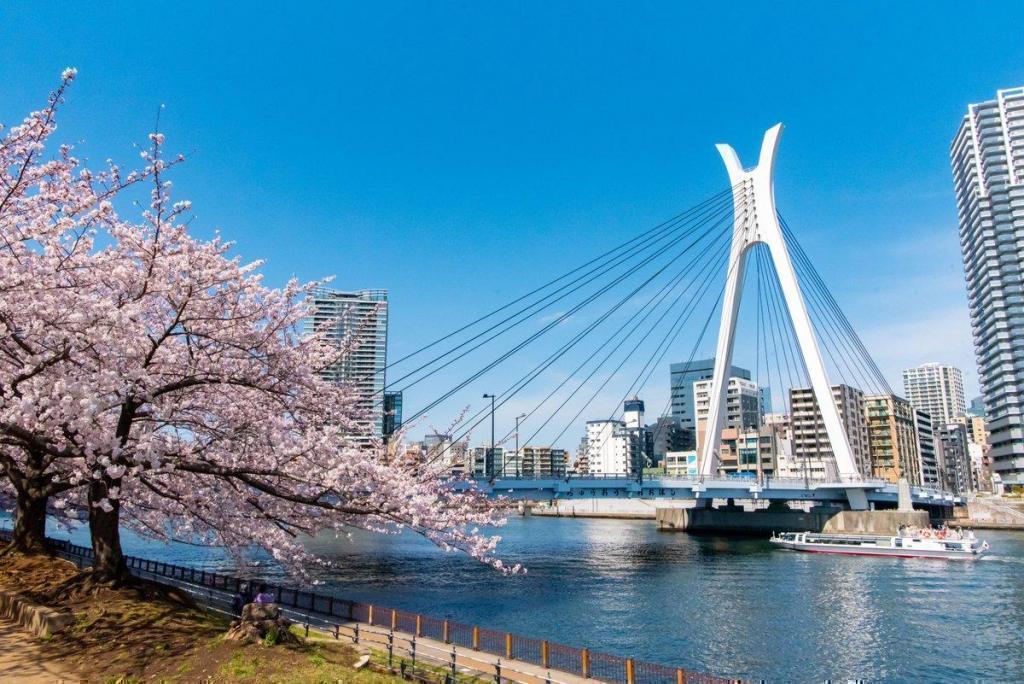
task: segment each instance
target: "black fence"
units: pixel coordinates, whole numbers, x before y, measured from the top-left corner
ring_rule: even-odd
[[[267,583],[268,590],[274,593],[280,606],[302,618],[304,622],[338,635],[345,623],[366,624],[429,639],[547,668],[601,681],[628,684],[646,684],[727,683],[736,681],[557,643],[408,612],[373,604],[368,604],[284,586]],[[156,581],[169,580],[174,584],[209,590],[210,602],[222,613],[228,609],[231,595],[240,592],[243,584],[253,585],[253,581],[219,573],[126,555],[126,563],[133,575]],[[91,565],[93,553],[91,548],[73,544],[68,541],[48,539],[48,543],[53,552],[83,568]],[[0,540],[11,540],[9,531],[0,530]],[[215,598],[213,591],[223,594]]]

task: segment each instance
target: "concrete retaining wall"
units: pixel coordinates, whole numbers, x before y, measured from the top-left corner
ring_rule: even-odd
[[[0,616],[16,622],[38,637],[46,638],[61,631],[71,625],[74,621],[74,615],[69,612],[58,611],[50,608],[34,605],[18,595],[7,591],[0,591]]]
[[[828,533],[841,533],[895,535],[901,526],[906,526],[925,528],[930,526],[928,511],[919,510],[909,511],[885,510],[881,511],[843,511],[831,517],[821,531]]]
[[[593,518],[646,519],[655,520],[657,509],[666,508],[692,506],[692,502],[667,499],[559,499],[552,503],[534,504],[529,508],[532,515],[566,517]]]
[[[924,511],[843,511],[837,508],[816,505],[808,511],[792,510],[784,505],[773,505],[768,508],[754,511],[744,511],[741,507],[699,508],[685,509],[673,508],[656,510],[656,519],[660,530],[673,531],[763,534],[775,532],[841,532],[871,534],[895,534],[901,525],[924,527],[929,525],[928,513]]]

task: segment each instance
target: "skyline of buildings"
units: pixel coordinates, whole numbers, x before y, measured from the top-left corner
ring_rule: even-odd
[[[846,385],[833,386],[856,465],[863,474],[890,478],[907,477],[912,484],[927,483],[949,473],[957,488],[979,486],[990,468],[1004,484],[1024,484],[1024,87],[998,90],[994,99],[969,105],[949,149],[960,224],[960,238],[981,395],[967,403],[962,369],[946,363],[928,362],[902,371],[904,395],[865,395],[860,389]],[[628,419],[591,421],[576,461],[585,461],[592,472],[611,472],[611,468],[638,469],[643,455],[651,462],[683,447],[701,448],[714,358],[670,364],[670,411],[650,426],[627,425]],[[770,439],[772,459],[749,455],[754,439],[760,446],[771,389],[752,383],[748,369],[731,366],[724,429],[735,431],[724,437],[723,463],[744,471],[744,466],[773,462],[778,468],[779,444]],[[322,318],[338,320],[336,339],[354,328],[346,317],[359,316],[359,307],[344,307],[338,300],[378,294],[384,303],[383,336],[374,337],[367,355],[324,374],[332,379],[351,378],[359,365],[377,382],[363,392],[383,392],[386,361],[386,292],[360,291],[353,293],[332,292],[324,298]],[[829,449],[810,391],[789,387],[793,459],[809,472],[824,473]],[[401,419],[401,395],[386,397],[382,417],[371,407],[376,434],[390,433]],[[512,457],[521,470],[522,452]]]
[[[951,144],[950,154],[960,230],[960,238],[978,375],[989,424],[992,468],[1007,483],[1024,485],[1024,278],[1024,94],[1024,86],[998,90],[994,99],[969,105]]]

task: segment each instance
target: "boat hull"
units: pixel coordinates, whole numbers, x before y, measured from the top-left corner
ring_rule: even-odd
[[[785,542],[776,542],[779,547],[807,553],[866,556],[878,556],[902,558],[921,558],[955,560],[975,560],[982,556],[982,551],[972,552],[939,550],[917,549],[904,549],[862,546],[858,547],[844,547],[821,544],[812,544]]]

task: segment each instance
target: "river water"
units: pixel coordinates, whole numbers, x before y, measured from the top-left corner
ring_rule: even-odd
[[[841,557],[774,550],[763,540],[695,536],[659,532],[652,521],[514,517],[502,531],[501,557],[529,567],[524,576],[505,577],[458,554],[444,553],[414,535],[380,536],[358,533],[351,539],[320,538],[309,542],[314,550],[337,564],[322,576],[321,592],[497,629],[724,676],[777,681],[820,681],[827,678],[933,682],[973,680],[1024,681],[1024,532],[981,532],[992,545],[991,555],[976,562]],[[209,568],[223,568],[228,562],[215,550],[127,539],[126,552]],[[261,566],[255,570],[276,579],[272,567]],[[71,536],[84,541],[83,530]]]

